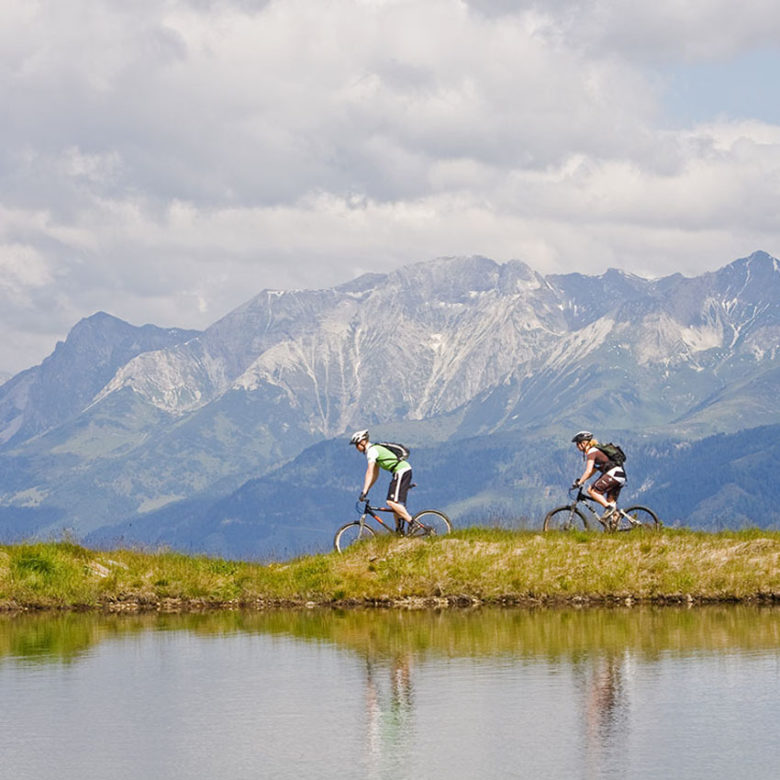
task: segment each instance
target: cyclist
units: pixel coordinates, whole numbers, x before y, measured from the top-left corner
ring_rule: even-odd
[[[387,505],[393,511],[396,522],[396,530],[402,532],[404,528],[404,522],[411,525],[412,519],[405,505],[412,477],[412,468],[408,461],[399,459],[390,449],[379,444],[372,444],[369,439],[369,434],[368,430],[355,431],[350,440],[350,444],[355,446],[358,451],[365,454],[367,459],[367,465],[362,492],[359,497],[359,501],[365,501],[369,491],[378,478],[380,468],[387,470],[392,474],[387,496]]]
[[[600,475],[586,491],[587,495],[605,508],[600,520],[606,522],[615,510],[618,495],[626,480],[626,474],[624,468],[612,462],[607,454],[598,448],[598,442],[590,431],[579,431],[571,440],[582,454],[586,464],[582,476],[574,482],[573,487],[584,487],[586,482],[597,471]]]

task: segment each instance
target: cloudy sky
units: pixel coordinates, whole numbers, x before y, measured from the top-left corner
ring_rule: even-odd
[[[136,324],[203,328],[264,288],[328,287],[359,275],[445,255],[483,254],[499,261],[519,258],[541,272],[601,272],[612,266],[646,276],[711,271],[759,249],[780,255],[780,4],[771,0],[257,0],[0,0],[0,377],[40,362],[79,319],[101,309]]]

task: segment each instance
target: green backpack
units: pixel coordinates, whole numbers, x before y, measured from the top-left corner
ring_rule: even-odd
[[[623,466],[623,465],[627,457],[620,446],[609,442],[610,443],[599,444],[595,445],[597,449],[604,453],[615,466]]]

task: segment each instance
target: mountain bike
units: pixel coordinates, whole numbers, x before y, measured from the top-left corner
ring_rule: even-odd
[[[646,506],[635,505],[625,509],[615,509],[607,519],[603,519],[593,507],[593,499],[584,492],[581,487],[568,489],[570,495],[576,490],[572,503],[552,509],[544,518],[543,531],[561,530],[566,531],[581,529],[590,530],[592,519],[602,526],[605,532],[615,532],[630,531],[638,528],[647,529],[660,529],[662,524],[656,513]]]
[[[363,502],[358,501],[355,508],[361,519],[346,524],[338,529],[334,538],[334,549],[341,553],[348,547],[358,541],[374,538],[379,533],[388,533],[400,536],[413,537],[424,537],[444,535],[452,532],[452,524],[448,516],[439,510],[429,509],[423,510],[413,515],[412,522],[406,527],[394,528],[383,520],[378,513],[390,513],[394,511],[388,507],[374,507],[367,499]],[[379,525],[375,527],[369,522],[370,517]]]

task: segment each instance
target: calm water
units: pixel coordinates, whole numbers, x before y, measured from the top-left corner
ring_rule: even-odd
[[[483,610],[472,612],[284,612],[132,617],[64,616],[0,617],[0,778],[31,778],[394,778],[777,778],[780,759],[776,745],[780,708],[780,614],[779,610],[730,607],[681,610]]]

